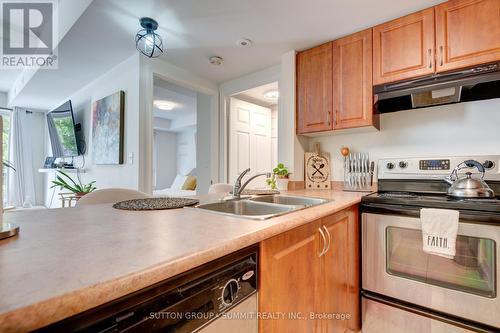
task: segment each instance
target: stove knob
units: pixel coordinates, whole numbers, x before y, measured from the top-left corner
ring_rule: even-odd
[[[386,165],[387,169],[391,170],[394,169],[395,166],[394,163],[390,162],[389,161]]]
[[[409,165],[408,164],[406,161],[400,161],[399,163],[399,167],[404,169],[405,168]]]
[[[239,288],[239,284],[237,280],[233,279],[232,279],[227,282],[222,291],[222,301],[224,305],[228,306],[232,304],[236,298],[237,293]]]
[[[487,160],[483,163],[483,167],[486,169],[490,169],[494,167],[494,162],[489,160]]]

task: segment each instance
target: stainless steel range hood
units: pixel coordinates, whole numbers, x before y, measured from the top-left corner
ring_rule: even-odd
[[[376,86],[374,87],[375,103],[376,110],[380,113],[384,113],[447,104],[496,98],[500,98],[500,62],[490,64],[448,73],[438,74],[421,78]]]

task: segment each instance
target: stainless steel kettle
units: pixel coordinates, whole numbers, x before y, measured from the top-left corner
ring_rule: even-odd
[[[456,166],[449,176],[444,179],[451,185],[446,193],[450,196],[458,198],[493,198],[495,195],[493,190],[483,181],[485,170],[482,164],[474,160],[467,160]],[[466,168],[470,168],[475,167],[482,173],[481,178],[473,178],[471,172],[466,172],[465,177],[459,178],[458,171]]]

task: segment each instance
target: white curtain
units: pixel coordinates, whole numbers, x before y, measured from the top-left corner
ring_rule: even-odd
[[[30,139],[30,135],[32,135],[34,125],[30,118],[31,114],[29,114],[27,110],[17,107],[13,109],[10,126],[9,145],[9,161],[15,166],[16,171],[9,169],[8,174],[8,205],[28,207],[36,203],[36,199],[35,184],[33,166],[33,146]]]

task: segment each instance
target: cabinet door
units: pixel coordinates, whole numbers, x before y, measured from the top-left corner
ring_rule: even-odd
[[[500,0],[452,0],[436,6],[436,36],[437,58],[437,71],[441,72],[463,67],[472,66],[500,60]]]
[[[359,228],[357,206],[356,206],[322,219],[323,224],[328,231],[330,238],[330,245],[329,249],[325,255],[322,263],[324,280],[322,284],[322,298],[323,302],[322,309],[326,313],[342,315],[349,315],[349,317],[340,317],[323,320],[324,331],[331,333],[344,332],[347,328],[353,331],[357,331],[361,330],[359,309],[360,305],[359,274]]]
[[[434,8],[430,8],[383,24],[373,27],[373,80],[375,85],[426,75],[434,73],[434,44],[435,40],[434,35]]]
[[[261,317],[259,321],[259,332],[319,332],[319,323],[315,320],[306,319],[302,320],[299,316],[308,316],[310,312],[318,308],[318,295],[325,294],[319,289],[320,275],[320,260],[318,256],[323,248],[323,241],[319,235],[317,223],[312,222],[261,242],[260,251],[260,276],[259,299],[259,312],[264,313],[282,313],[285,317],[272,319]]]
[[[333,128],[338,129],[353,128],[374,125],[378,128],[378,117],[373,115],[372,72],[372,29],[369,29],[334,41],[333,66],[333,89],[334,111],[334,123]]]
[[[332,126],[331,118],[332,110],[332,41],[314,48],[304,51],[298,53],[296,59],[296,67],[297,71],[296,76],[296,119],[297,133],[301,134],[331,130]]]

